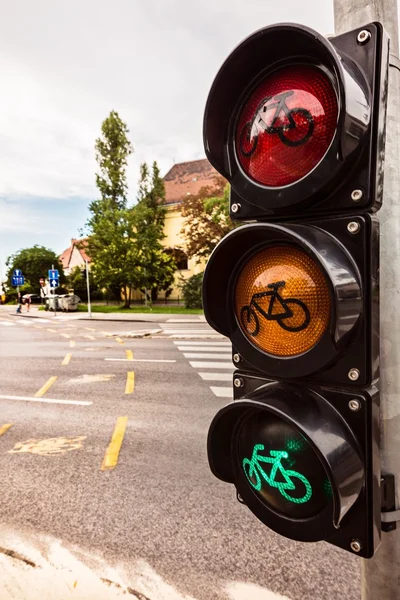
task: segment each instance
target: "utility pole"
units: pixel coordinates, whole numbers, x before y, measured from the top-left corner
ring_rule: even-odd
[[[92,317],[91,310],[90,292],[89,273],[88,262],[86,259],[85,263],[86,267],[86,280],[87,286],[88,306],[88,313],[90,318]]]
[[[380,303],[381,308],[380,341],[381,362],[380,373],[381,399],[381,461],[383,474],[393,474],[395,478],[397,521],[400,521],[400,313],[398,307],[398,300],[400,292],[400,88],[400,74],[397,0],[377,0],[368,3],[364,0],[334,0],[335,33],[340,34],[373,21],[381,22],[390,38],[390,53],[389,84],[385,162],[383,207],[378,214],[380,222],[381,269],[380,276]],[[400,596],[400,522],[396,530],[382,533],[382,542],[374,558],[362,561],[362,600],[394,600]]]

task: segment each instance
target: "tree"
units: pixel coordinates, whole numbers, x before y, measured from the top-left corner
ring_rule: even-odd
[[[63,271],[63,267],[54,251],[43,246],[35,245],[30,248],[23,249],[8,257],[6,261],[7,271],[7,283],[11,287],[13,270],[17,268],[21,270],[25,278],[26,289],[30,286],[31,290],[38,294],[40,288],[39,278],[47,279],[48,271],[52,266],[59,271],[59,278],[60,284],[65,283],[66,279]]]
[[[97,284],[108,289],[117,288],[124,293],[125,301],[125,307],[129,307],[131,300],[131,289],[136,287],[139,282],[138,273],[138,249],[134,232],[133,214],[131,209],[127,207],[127,191],[126,172],[128,156],[133,152],[133,148],[127,136],[129,131],[126,125],[120,118],[117,112],[112,111],[102,124],[101,135],[97,140],[95,145],[97,162],[99,166],[100,172],[96,174],[96,184],[101,194],[101,198],[92,202],[89,207],[91,215],[87,223],[87,227],[89,235],[88,244],[88,250],[93,262],[93,274]]]
[[[209,255],[220,240],[230,231],[236,226],[229,217],[229,186],[221,176],[216,176],[214,187],[206,186],[200,189],[199,193],[196,195],[187,196],[183,202],[181,209],[181,213],[184,220],[184,224],[181,232],[186,241],[186,251],[189,257],[196,257],[199,263],[201,258],[205,258]]]
[[[140,168],[140,175],[138,201],[133,210],[133,214],[138,250],[140,257],[140,288],[150,290],[152,302],[156,300],[160,290],[167,291],[173,282],[176,266],[173,256],[165,251],[161,242],[164,237],[164,226],[166,213],[165,200],[165,187],[157,164],[154,160],[151,173],[147,164],[143,163]]]
[[[80,297],[83,302],[87,302],[88,298],[87,292],[87,288],[86,273],[84,268],[76,266],[71,272],[67,278],[68,282],[68,286],[73,289],[74,293]],[[89,274],[90,294],[92,300],[102,299],[102,294],[94,280],[93,275],[91,270],[89,270]]]

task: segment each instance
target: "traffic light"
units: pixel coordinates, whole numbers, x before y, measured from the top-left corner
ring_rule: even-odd
[[[232,341],[234,401],[218,411],[211,424],[208,437],[208,458],[212,472],[217,478],[235,485],[238,497],[263,523],[284,536],[301,541],[324,540],[364,557],[372,557],[380,541],[379,380],[379,222],[375,214],[382,201],[388,58],[388,40],[380,23],[374,23],[328,40],[306,26],[282,24],[264,28],[242,42],[224,62],[211,88],[204,117],[204,144],[209,161],[231,184],[230,212],[235,221],[251,221],[231,231],[212,252],[203,277],[203,300],[205,315],[212,327]]]

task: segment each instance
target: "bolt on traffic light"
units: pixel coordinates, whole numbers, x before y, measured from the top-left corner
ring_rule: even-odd
[[[215,249],[208,262],[203,279],[203,301],[206,318],[213,328],[231,340],[235,372],[233,376],[234,401],[218,411],[211,424],[208,437],[208,456],[211,469],[217,478],[235,485],[239,497],[262,522],[284,536],[301,541],[324,540],[364,557],[372,556],[380,541],[379,395],[377,389],[379,373],[379,316],[378,259],[379,223],[375,214],[382,202],[386,98],[387,94],[388,41],[380,23],[374,23],[328,40],[306,27],[284,24],[264,28],[242,42],[225,61],[212,85],[204,117],[204,144],[209,161],[231,184],[230,215],[238,221],[252,221],[230,232]]]

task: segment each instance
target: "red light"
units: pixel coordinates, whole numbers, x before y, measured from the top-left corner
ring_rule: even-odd
[[[329,78],[318,68],[305,65],[295,65],[280,69],[267,77],[252,93],[242,108],[236,133],[236,148],[238,159],[245,173],[257,182],[269,187],[279,187],[294,183],[309,173],[323,158],[330,145],[336,129],[338,110],[336,95]]]

